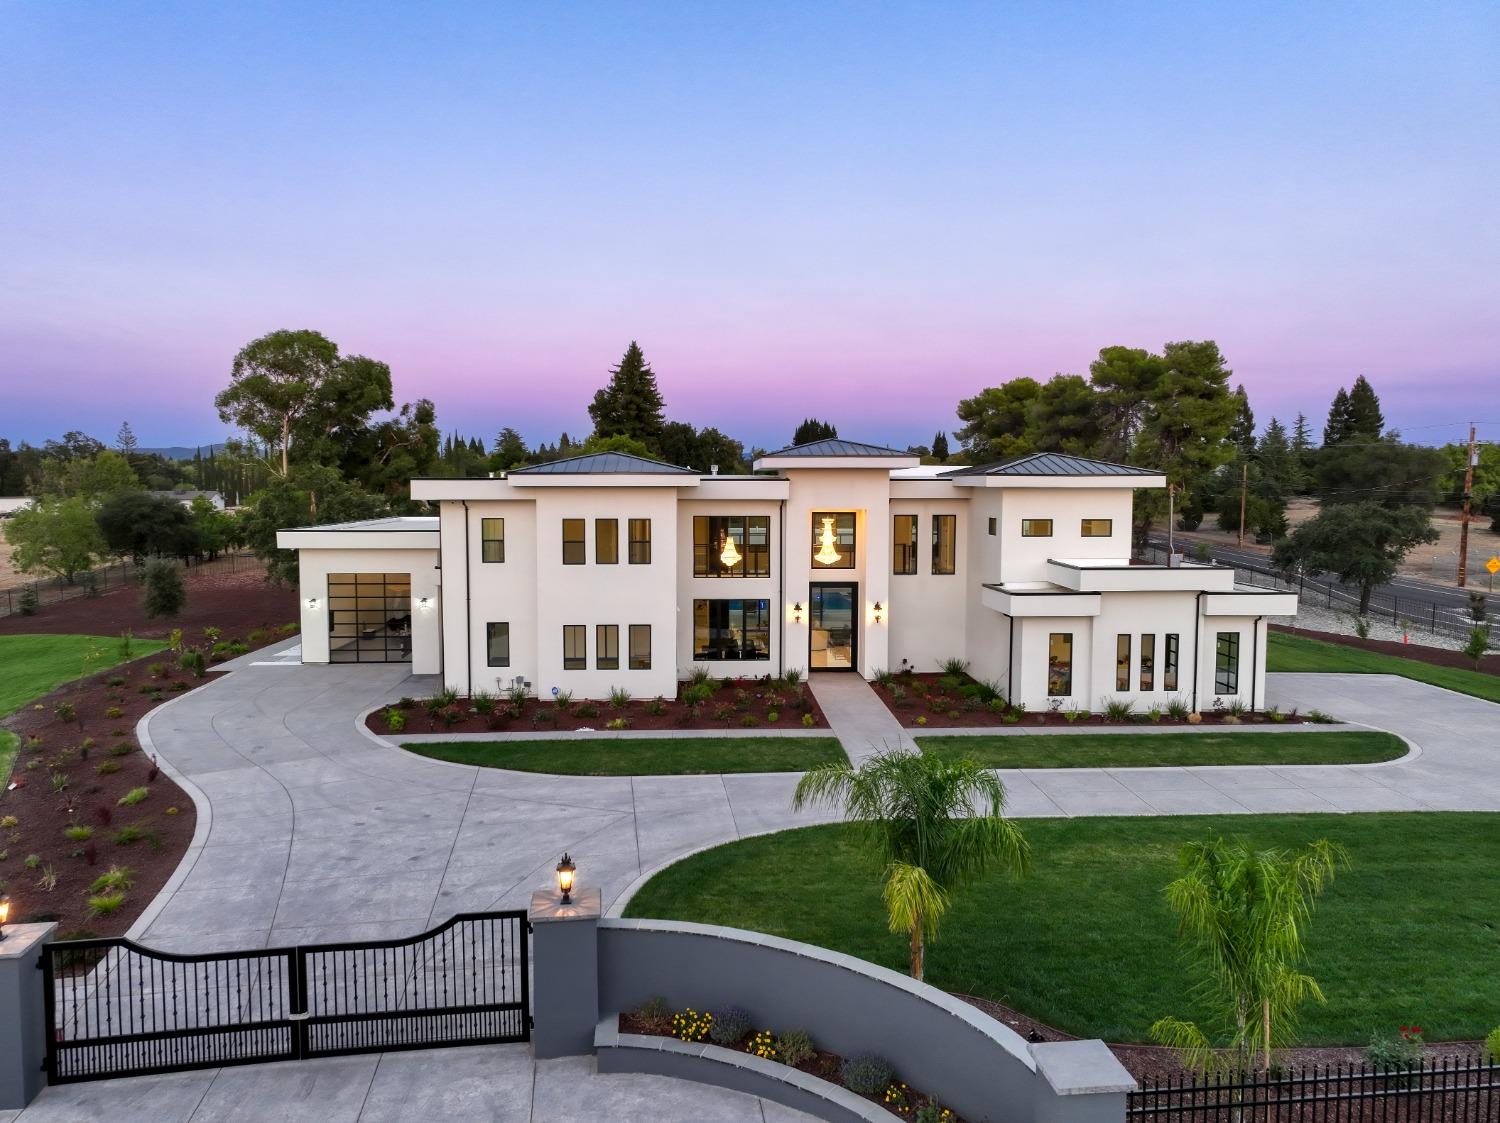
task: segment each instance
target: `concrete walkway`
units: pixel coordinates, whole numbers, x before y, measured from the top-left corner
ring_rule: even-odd
[[[917,747],[904,728],[865,680],[852,673],[814,675],[809,680],[809,687],[852,763],[857,766],[866,758],[879,752],[898,750],[914,751]]]

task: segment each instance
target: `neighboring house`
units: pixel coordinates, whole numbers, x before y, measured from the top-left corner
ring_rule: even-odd
[[[209,502],[213,509],[223,511],[226,507],[226,502],[222,494],[217,491],[179,490],[153,491],[149,493],[154,496],[173,499],[180,502],[185,506],[191,506],[195,500],[201,497]]]
[[[1178,697],[1199,710],[1234,701],[1263,705],[1267,617],[1295,614],[1295,596],[1236,586],[1233,570],[1209,565],[1136,565],[1129,560],[1133,489],[1165,486],[1155,471],[1048,453],[977,467],[924,466],[903,452],[841,440],[824,440],[763,455],[750,476],[709,475],[620,453],[587,455],[512,471],[494,479],[414,479],[411,496],[437,504],[439,515],[284,530],[277,543],[300,552],[303,658],[305,662],[406,661],[463,693],[501,690],[522,679],[544,697],[555,688],[596,699],[621,686],[637,697],[674,694],[680,678],[699,665],[722,675],[766,675],[794,668],[812,671],[934,670],[953,657],[1031,708],[1100,709],[1108,698],[1131,699],[1140,709]]]
[[[34,500],[30,497],[0,497],[0,518],[9,518],[17,513],[30,507]]]

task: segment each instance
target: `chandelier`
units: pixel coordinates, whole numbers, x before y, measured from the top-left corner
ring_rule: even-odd
[[[825,515],[821,520],[821,529],[819,537],[820,549],[814,556],[815,560],[825,566],[831,566],[842,559],[835,547],[834,517]]]
[[[725,568],[732,568],[740,562],[742,556],[737,549],[734,539],[726,534],[724,538],[724,545],[720,555],[720,560]]]

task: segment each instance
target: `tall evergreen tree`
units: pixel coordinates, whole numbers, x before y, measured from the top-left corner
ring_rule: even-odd
[[[1284,426],[1277,418],[1272,418],[1256,448],[1256,480],[1258,493],[1271,500],[1284,503],[1285,499],[1296,492],[1300,484],[1301,474]]]
[[[124,421],[118,431],[116,438],[116,449],[128,458],[137,452],[139,447],[138,442],[128,421]]]
[[[1384,431],[1385,425],[1378,397],[1363,375],[1358,375],[1348,395],[1348,422],[1346,436],[1366,440],[1378,440]]]
[[[1292,457],[1297,470],[1296,483],[1296,493],[1305,495],[1310,488],[1313,477],[1316,449],[1314,445],[1309,422],[1305,414],[1298,412],[1290,440]]]
[[[504,427],[496,438],[493,452],[490,459],[491,468],[496,471],[506,471],[525,464],[531,455],[520,433],[512,427]]]
[[[623,436],[639,441],[655,452],[658,448],[664,421],[664,402],[654,374],[637,342],[632,341],[619,364],[611,370],[609,383],[596,393],[588,411],[594,424],[594,435],[598,437]]]
[[[1337,392],[1330,407],[1323,437],[1324,448],[1341,443],[1349,437],[1351,422],[1351,407],[1349,393],[1342,386]]]
[[[1244,386],[1238,384],[1233,395],[1236,411],[1229,438],[1237,447],[1240,458],[1249,457],[1254,451],[1256,443],[1254,416]]]
[[[836,439],[838,435],[836,427],[831,423],[822,421],[817,419],[807,418],[800,423],[794,433],[792,440],[792,446],[805,444],[824,439]]]
[[[945,431],[940,431],[935,434],[931,447],[931,455],[940,462],[947,460],[950,454],[948,437]]]

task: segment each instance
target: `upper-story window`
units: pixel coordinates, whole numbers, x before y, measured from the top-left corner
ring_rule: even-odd
[[[694,541],[693,571],[694,577],[770,577],[770,516],[734,515],[730,516],[695,516],[693,522]]]
[[[618,564],[618,520],[613,518],[600,518],[595,520],[595,556],[596,564]]]
[[[895,515],[893,531],[893,574],[902,575],[917,574],[918,524],[918,515]]]
[[[629,564],[651,564],[651,520],[647,518],[630,518],[628,522],[628,554],[627,559]]]
[[[504,518],[498,517],[481,518],[481,560],[485,563],[502,563],[505,559],[505,547]]]
[[[931,572],[935,575],[953,575],[956,571],[956,516],[949,514],[940,514],[932,516],[932,547]]]
[[[562,562],[566,565],[583,565],[586,561],[585,530],[585,520],[581,518],[563,518],[562,523]]]
[[[811,520],[812,541],[811,560],[814,569],[852,569],[855,565],[856,530],[856,515],[852,512],[813,512]]]
[[[1023,537],[1053,537],[1053,519],[1023,519],[1021,532]]]
[[[1112,519],[1098,518],[1083,518],[1081,522],[1081,537],[1110,537],[1112,533]]]
[[[995,536],[997,532],[997,517],[989,517],[987,521],[987,533],[991,536]]]

